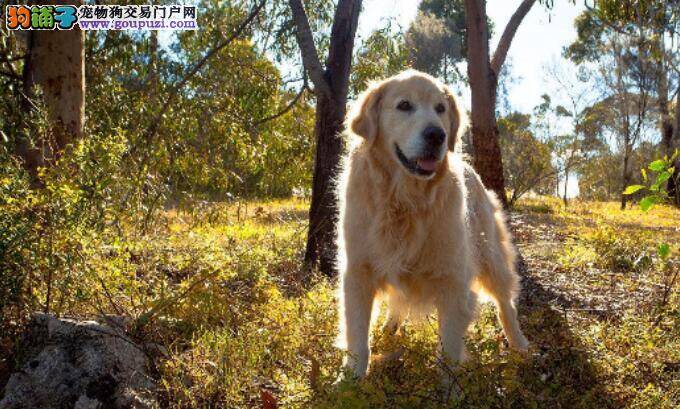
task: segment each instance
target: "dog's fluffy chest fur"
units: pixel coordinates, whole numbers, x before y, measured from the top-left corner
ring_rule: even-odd
[[[371,178],[347,175],[345,194],[356,199],[360,197],[361,208],[354,203],[345,202],[341,214],[343,244],[352,260],[366,260],[377,279],[395,286],[405,280],[424,276],[435,277],[450,274],[451,258],[464,251],[462,235],[466,234],[465,226],[465,194],[454,164],[428,181],[416,180],[405,175],[387,177],[376,170]],[[359,161],[352,164],[352,170],[367,171],[372,164]],[[448,229],[437,228],[443,224],[453,227]],[[365,237],[375,238],[366,242]]]

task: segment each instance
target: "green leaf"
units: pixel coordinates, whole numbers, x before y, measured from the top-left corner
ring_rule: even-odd
[[[656,202],[657,201],[656,196],[651,196],[651,195],[643,198],[639,203],[641,210],[645,212],[649,210]]]
[[[640,190],[645,188],[645,186],[641,185],[631,185],[627,187],[626,188],[623,193],[625,195],[630,195],[635,193],[639,191]]]
[[[641,172],[642,176],[645,183],[648,181],[647,173],[645,169],[643,168],[642,167]]]
[[[672,174],[664,170],[663,172],[658,175],[656,183],[659,184],[666,182],[670,177],[671,175]]]
[[[653,171],[658,172],[662,171],[666,167],[666,163],[664,160],[660,159],[654,161],[649,164],[649,169]]]
[[[670,254],[670,247],[668,243],[663,243],[659,245],[658,250],[658,254],[660,258],[664,260],[667,259]]]

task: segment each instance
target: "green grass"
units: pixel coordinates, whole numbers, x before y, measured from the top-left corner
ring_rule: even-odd
[[[372,343],[375,356],[369,376],[364,381],[336,383],[343,354],[334,347],[337,330],[335,283],[300,269],[306,231],[307,202],[293,200],[205,206],[191,213],[167,211],[148,235],[126,234],[99,237],[84,248],[91,268],[76,284],[88,290],[66,302],[61,313],[88,315],[106,311],[136,317],[135,338],[161,344],[166,352],[156,365],[162,402],[172,408],[256,407],[273,398],[280,407],[342,408],[531,407],[539,408],[676,407],[680,402],[680,315],[677,286],[670,287],[670,278],[679,266],[680,211],[660,206],[645,214],[637,210],[619,211],[615,203],[574,203],[565,209],[559,200],[537,199],[521,202],[513,216],[513,228],[525,265],[520,315],[533,350],[525,357],[508,350],[492,306],[485,304],[467,337],[471,359],[461,367],[451,368],[438,360],[436,319],[407,323],[403,333],[392,338],[375,329]],[[671,244],[671,257],[663,261],[656,251],[660,241]],[[451,370],[456,381],[451,390],[443,387],[440,373]],[[390,361],[381,358],[401,350],[399,357]]]

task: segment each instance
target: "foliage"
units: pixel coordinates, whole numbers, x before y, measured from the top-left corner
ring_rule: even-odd
[[[396,74],[408,67],[407,56],[408,48],[404,42],[404,36],[399,28],[395,28],[392,21],[388,21],[385,26],[374,31],[360,45],[357,50],[350,79],[351,85],[351,94],[357,95],[367,87],[370,81],[382,79]]]
[[[671,158],[667,156],[653,161],[649,163],[648,168],[654,176],[654,181],[649,180],[647,171],[642,167],[641,172],[644,183],[649,185],[636,184],[627,186],[624,191],[624,195],[632,195],[641,192],[647,191],[647,194],[644,195],[639,202],[640,208],[644,211],[646,211],[656,204],[667,202],[670,198],[664,186],[670,178],[674,177],[675,168],[673,163],[679,154],[677,150]]]
[[[666,151],[670,153],[672,127],[668,109],[673,91],[679,85],[677,71],[671,68],[678,64],[678,23],[677,2],[655,1],[617,1],[596,1],[593,6],[588,8],[574,21],[579,37],[564,50],[564,55],[583,68],[598,65],[600,73],[595,84],[601,91],[601,100],[590,107],[590,130],[608,136],[610,144],[619,151],[614,153],[621,159],[622,177],[621,190],[632,182],[633,154],[645,141],[655,143],[657,139],[652,136],[654,127],[659,129]],[[624,207],[627,196],[622,193],[621,200]]]
[[[127,191],[128,183],[119,158],[125,148],[124,137],[120,134],[103,138],[96,136],[81,141],[65,153],[53,167],[42,170],[43,189],[30,188],[28,176],[5,146],[0,147],[1,174],[0,207],[3,216],[0,226],[0,269],[2,277],[0,320],[5,325],[9,319],[19,322],[29,311],[40,310],[62,313],[73,308],[78,303],[93,296],[92,287],[86,284],[92,280],[92,270],[89,264],[90,252],[106,229],[115,229],[140,219],[131,219],[127,208],[132,203],[120,201]]]
[[[459,71],[456,64],[464,60],[467,48],[466,39],[465,7],[462,1],[423,0],[418,7],[418,13],[405,34],[405,43],[409,62],[415,68],[441,78],[446,82],[452,83],[464,78],[464,74]]]
[[[594,152],[601,148],[603,144],[598,133],[589,133],[587,128],[583,125],[588,117],[588,110],[582,83],[577,86],[569,83],[568,74],[562,71],[560,66],[549,67],[550,74],[558,87],[558,92],[564,96],[570,103],[568,107],[553,103],[551,97],[546,94],[542,95],[543,102],[534,108],[534,123],[535,133],[546,143],[550,143],[552,163],[555,168],[557,175],[561,178],[564,188],[562,193],[563,201],[567,204],[567,197],[568,179],[592,158]],[[569,73],[576,77],[575,80],[583,83],[584,79],[579,73]]]
[[[410,62],[414,68],[424,71],[449,83],[467,80],[467,74],[460,71],[457,64],[467,59],[466,7],[464,0],[422,0],[418,6],[418,13],[415,19],[408,29],[405,38]],[[487,15],[486,21],[490,39],[494,33],[494,23]]]
[[[82,270],[66,295],[61,312],[75,316],[100,311],[131,316],[138,323],[133,332],[137,338],[161,344],[168,353],[157,365],[162,399],[168,407],[250,407],[262,404],[263,395],[272,397],[280,407],[521,407],[542,406],[617,407],[626,406],[673,407],[678,398],[672,392],[672,362],[678,358],[678,291],[672,286],[662,304],[663,290],[663,269],[677,265],[677,239],[670,239],[672,255],[661,261],[653,247],[657,239],[680,221],[677,210],[661,205],[646,213],[636,210],[618,211],[614,203],[574,203],[568,212],[554,199],[519,201],[516,216],[527,222],[514,224],[515,235],[529,266],[525,288],[530,297],[522,302],[523,325],[535,348],[527,358],[507,351],[493,308],[485,303],[466,341],[472,359],[453,372],[457,384],[450,393],[440,385],[441,372],[451,370],[436,358],[438,349],[436,319],[407,323],[404,332],[392,338],[379,329],[385,314],[378,315],[372,343],[376,357],[367,380],[333,385],[340,371],[341,352],[334,347],[337,317],[333,282],[300,270],[307,202],[296,200],[210,204],[187,211],[175,209],[162,213],[150,234],[141,235],[124,222],[115,235],[103,231],[83,242],[83,263],[71,266],[73,275]],[[562,304],[562,297],[586,297],[581,304]],[[589,254],[578,261],[573,256],[579,247]],[[33,283],[44,289],[45,276],[37,276]],[[553,237],[571,237],[567,245],[555,242]],[[386,360],[396,350],[403,351],[395,361]],[[593,309],[609,314],[606,320],[592,313]]]
[[[509,199],[510,206],[525,194],[531,191],[541,194],[546,194],[554,191],[554,182],[556,175],[556,171],[552,164],[551,151],[551,146],[537,139],[532,132],[530,115],[518,113],[513,113],[498,120],[499,136],[504,168],[504,175],[507,188],[512,192]]]

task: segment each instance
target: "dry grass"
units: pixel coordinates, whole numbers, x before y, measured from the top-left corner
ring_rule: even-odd
[[[297,200],[202,206],[190,213],[170,211],[155,226],[155,230],[144,236],[125,234],[115,237],[102,237],[85,250],[93,270],[77,284],[90,289],[72,300],[64,313],[85,315],[100,312],[123,313],[136,319],[135,337],[164,345],[166,353],[157,366],[162,399],[167,407],[258,407],[274,401],[281,407],[348,408],[494,407],[579,408],[628,407],[671,408],[680,405],[680,315],[677,286],[669,281],[679,267],[680,211],[660,206],[645,214],[637,210],[619,211],[615,203],[574,203],[567,209],[558,200],[538,199],[521,202],[511,221],[523,259],[522,269],[524,289],[520,309],[522,323],[533,346],[528,357],[509,352],[491,306],[485,304],[467,339],[472,359],[462,367],[451,369],[437,359],[436,319],[407,324],[403,334],[391,338],[376,330],[372,341],[377,357],[404,350],[394,361],[374,361],[368,379],[335,385],[342,355],[334,346],[337,319],[333,282],[299,269],[305,237],[307,203]],[[439,382],[441,370],[453,370],[457,381],[452,391],[443,388]],[[660,242],[670,243],[671,257],[663,260],[656,251]]]

